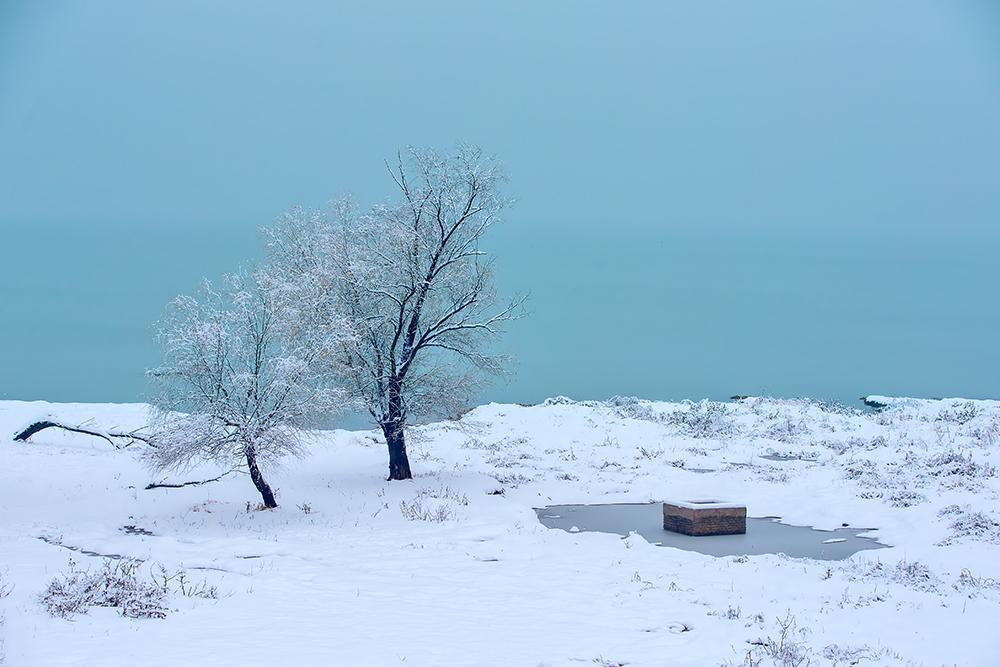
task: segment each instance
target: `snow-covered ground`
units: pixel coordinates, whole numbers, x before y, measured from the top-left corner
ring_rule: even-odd
[[[999,512],[1000,402],[955,400],[929,401],[880,397],[884,412],[865,412],[812,402],[751,399],[738,403],[651,403],[628,398],[598,403],[554,399],[533,407],[490,404],[459,419],[416,428],[408,435],[416,480],[385,483],[386,452],[374,432],[321,432],[306,457],[270,473],[281,507],[273,511],[247,511],[259,499],[246,475],[234,474],[206,485],[144,490],[157,480],[140,462],[141,444],[115,450],[105,440],[48,429],[21,443],[10,439],[16,431],[43,416],[102,429],[136,429],[146,422],[146,406],[0,402],[0,593],[2,653],[7,665],[612,665],[1000,665],[1000,516]],[[570,533],[541,527],[532,508],[561,503],[641,501],[708,496],[746,501],[751,516],[778,515],[786,522],[828,529],[844,525],[871,527],[892,549],[862,552],[845,561],[817,561],[777,555],[717,558],[598,533]],[[100,571],[106,558],[82,552],[141,558],[140,577],[184,572],[186,594],[171,580],[166,619],[130,619],[109,607],[61,618],[48,614],[39,595],[72,567]],[[213,477],[223,471],[205,468],[172,477],[175,482]],[[763,454],[795,455],[808,460],[768,461]]]

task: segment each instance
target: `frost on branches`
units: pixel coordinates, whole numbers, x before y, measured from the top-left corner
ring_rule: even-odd
[[[159,383],[161,390],[155,403],[156,417],[149,461],[156,469],[180,468],[203,458],[238,468],[245,464],[266,508],[278,506],[260,468],[287,455],[299,455],[306,428],[344,408],[348,395],[335,384],[333,370],[348,340],[342,320],[331,318],[307,326],[296,291],[260,272],[249,275],[228,275],[220,292],[206,282],[198,294],[174,299],[158,333],[164,349],[164,366],[149,372]]]
[[[397,199],[360,213],[347,199],[334,204],[328,212],[292,209],[269,234],[271,270],[285,284],[296,285],[317,326],[341,315],[348,319],[355,336],[343,359],[344,377],[353,394],[361,400],[385,435],[389,456],[389,479],[407,479],[412,476],[403,434],[410,416],[452,414],[465,406],[483,370],[494,374],[504,368],[504,360],[485,351],[489,340],[501,332],[502,325],[520,314],[523,298],[498,305],[490,262],[479,245],[484,235],[498,221],[507,202],[498,191],[504,179],[498,164],[475,148],[461,147],[452,157],[430,150],[411,150],[388,170],[398,191]]]

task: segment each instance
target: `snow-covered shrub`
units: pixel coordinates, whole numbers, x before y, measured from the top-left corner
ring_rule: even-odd
[[[190,580],[184,570],[178,570],[172,573],[160,564],[157,572],[152,575],[153,582],[160,587],[165,594],[174,593],[191,598],[218,599],[219,593],[217,586],[209,585],[206,580],[194,581]]]
[[[843,465],[844,477],[856,481],[861,488],[858,495],[863,498],[885,498],[893,507],[909,507],[923,502],[928,495],[917,490],[930,486],[945,489],[965,488],[970,489],[979,489],[985,480],[996,476],[996,469],[991,464],[977,462],[971,455],[952,448],[946,449],[926,457],[917,452],[925,447],[924,442],[903,439],[895,451],[896,456],[893,460],[858,458],[851,458]],[[881,435],[868,444],[879,440],[885,445],[885,439]]]
[[[851,581],[881,581],[898,584],[916,590],[930,592],[938,590],[941,580],[925,565],[917,561],[900,560],[892,566],[879,560],[846,561],[840,568]]]
[[[439,503],[426,503],[420,499],[415,499],[409,502],[405,501],[401,501],[400,508],[403,517],[410,521],[444,522],[453,518],[455,514],[453,508],[448,505]]]
[[[705,400],[699,402],[685,401],[682,407],[666,415],[665,421],[680,428],[681,432],[695,438],[714,438],[732,434],[736,429],[727,404]]]
[[[598,656],[600,657],[594,658],[592,662],[600,667],[624,667],[630,663],[617,660],[604,658],[603,656]]]
[[[658,411],[654,409],[653,404],[649,401],[630,396],[616,396],[605,401],[605,405],[610,408],[617,415],[624,418],[655,422],[662,422],[662,416]]]
[[[989,424],[972,427],[967,431],[967,435],[977,444],[983,447],[991,448],[996,446],[1000,440],[1000,422],[996,419],[992,419]]]
[[[68,572],[54,578],[40,597],[40,601],[47,612],[57,617],[66,618],[86,612],[93,606],[116,608],[122,616],[134,618],[165,618],[167,611],[165,604],[166,590],[150,582],[140,581],[137,576],[141,562],[130,558],[113,561],[106,560],[102,568],[95,571],[81,569],[71,560]]]
[[[807,630],[798,628],[795,619],[789,611],[784,619],[777,619],[777,637],[770,636],[750,642],[751,648],[747,655],[747,664],[762,665],[762,658],[768,658],[770,663],[776,667],[804,667],[809,664],[812,652],[802,637],[808,634]]]
[[[767,429],[765,433],[765,437],[785,443],[789,443],[799,436],[809,434],[810,430],[802,419],[797,420],[793,420],[791,416],[787,416],[778,420]]]
[[[67,572],[52,579],[39,599],[44,608],[54,616],[66,618],[85,613],[92,607],[113,607],[123,616],[133,618],[165,618],[167,611],[166,603],[170,595],[176,594],[191,598],[218,599],[219,591],[204,580],[192,581],[184,570],[169,571],[161,565],[150,569],[147,577],[141,577],[143,562],[136,559],[105,559],[101,568],[93,570],[80,568],[73,560],[69,561]]]
[[[498,447],[515,453],[521,459],[537,458],[530,452],[534,449],[530,438],[522,436],[523,437],[508,437],[504,438],[497,443]]]
[[[743,614],[740,606],[734,607],[730,604],[725,610],[719,611],[711,611],[707,613],[710,615],[719,617],[728,620],[739,620]]]
[[[483,450],[494,454],[500,452],[504,447],[504,440],[490,442],[486,442],[476,437],[470,437],[460,446],[465,449]]]
[[[577,402],[567,396],[558,395],[560,396],[551,397],[544,400],[540,405],[544,406],[573,405]]]
[[[1000,522],[982,512],[974,512],[967,506],[949,505],[939,511],[938,517],[953,517],[949,527],[952,531],[952,535],[937,544],[941,545],[949,545],[962,538],[969,538],[1000,545]]]
[[[949,422],[963,425],[974,419],[979,414],[979,410],[973,402],[968,401],[959,405],[956,405],[951,408],[945,408],[940,411],[935,421]]]
[[[890,574],[890,580],[913,589],[929,592],[937,590],[938,579],[930,570],[926,565],[916,561],[904,561],[899,562]]]
[[[889,409],[877,411],[872,420],[877,424],[884,427],[891,427],[899,420],[900,416],[898,409],[889,408]]]
[[[970,455],[963,454],[954,450],[948,450],[928,458],[924,463],[929,474],[935,477],[958,477],[968,479],[973,479],[996,476],[996,472],[994,467],[988,464],[984,465],[976,463]]]
[[[495,468],[510,468],[521,465],[519,457],[512,453],[508,452],[503,452],[496,455],[488,457],[485,462],[489,465]]]
[[[885,462],[851,458],[845,465],[843,469],[845,478],[857,482],[860,489],[858,496],[862,498],[872,499],[889,497],[890,502],[896,506],[909,506],[904,503],[914,503],[920,500],[915,496],[910,498],[908,486],[914,482],[914,476],[908,472],[912,467],[895,461]],[[890,491],[896,488],[900,491]]]
[[[859,646],[841,646],[837,644],[832,644],[825,647],[821,653],[822,657],[830,662],[833,667],[837,667],[862,664],[868,662],[882,665],[901,663],[902,657],[886,648],[875,649],[867,645]]]
[[[971,598],[978,597],[988,591],[1000,591],[1000,582],[995,579],[986,577],[976,577],[967,569],[963,569],[952,586],[956,590],[962,592]]]
[[[863,416],[864,412],[860,409],[856,407],[846,405],[841,402],[833,400],[816,400],[814,399],[809,401],[810,404],[816,407],[821,411],[829,414],[853,417]]]
[[[519,472],[514,471],[508,472],[502,472],[496,471],[491,474],[499,483],[508,488],[516,488],[524,484],[534,481],[533,478],[527,476]]]
[[[893,507],[897,507],[901,508],[910,507],[921,503],[925,501],[927,497],[922,494],[914,491],[904,489],[895,491],[888,497],[890,503]]]
[[[751,472],[757,479],[771,483],[782,484],[789,482],[789,475],[785,470],[769,465],[763,465],[753,464],[742,468]]]
[[[639,458],[652,460],[661,456],[665,453],[663,449],[648,449],[644,446],[640,446],[637,453],[637,460]]]
[[[880,435],[873,438],[864,445],[866,449],[871,451],[883,448],[888,444],[887,437]]]
[[[453,490],[449,487],[441,487],[436,490],[427,488],[419,490],[414,498],[410,501],[401,501],[400,506],[401,513],[408,521],[424,521],[441,523],[456,517],[456,506],[467,506],[469,501],[466,495]]]

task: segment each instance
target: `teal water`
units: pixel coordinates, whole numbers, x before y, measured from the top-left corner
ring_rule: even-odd
[[[258,256],[258,228],[293,203],[317,205],[345,191],[368,203],[387,191],[381,160],[406,143],[448,146],[461,139],[477,142],[506,161],[517,203],[490,240],[502,292],[531,291],[530,317],[514,325],[503,346],[520,359],[514,375],[485,389],[480,399],[531,402],[559,393],[585,399],[627,394],[658,398],[722,398],[738,392],[854,400],[863,393],[1000,397],[1000,299],[1000,12],[992,2],[841,3],[635,3],[626,10],[611,4],[506,3],[490,9],[457,3],[363,5],[219,3],[0,3],[0,398],[136,401],[148,392],[142,369],[158,363],[151,328],[169,297]]]

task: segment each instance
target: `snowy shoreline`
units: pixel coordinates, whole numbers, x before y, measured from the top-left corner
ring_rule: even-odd
[[[163,481],[139,462],[141,443],[117,450],[100,438],[49,430],[15,443],[12,434],[40,418],[126,431],[145,425],[147,406],[2,401],[0,573],[13,590],[0,601],[2,650],[8,665],[336,664],[499,665],[646,664],[706,665],[747,664],[795,664],[775,649],[784,624],[788,650],[807,657],[812,665],[992,665],[1000,651],[993,627],[1000,612],[1000,479],[1000,401],[930,400],[871,396],[886,407],[876,412],[810,401],[749,398],[736,402],[665,403],[626,398],[604,402],[552,399],[536,406],[485,404],[454,420],[414,427],[408,438],[415,480],[385,482],[385,445],[376,431],[320,431],[303,460],[290,459],[272,473],[280,507],[274,511],[247,512],[254,489],[240,473],[197,487],[144,490],[148,482],[208,479],[225,471],[205,465]],[[553,504],[631,502],[721,495],[748,505],[750,513],[823,529],[862,525],[891,547],[833,563],[775,555],[716,558],[603,534],[570,534],[540,526],[532,508]],[[123,619],[112,609],[96,608],[69,621],[47,615],[37,597],[73,560],[94,568],[103,560],[70,549],[121,555],[180,571],[219,590],[218,600],[174,595],[165,620]]]

